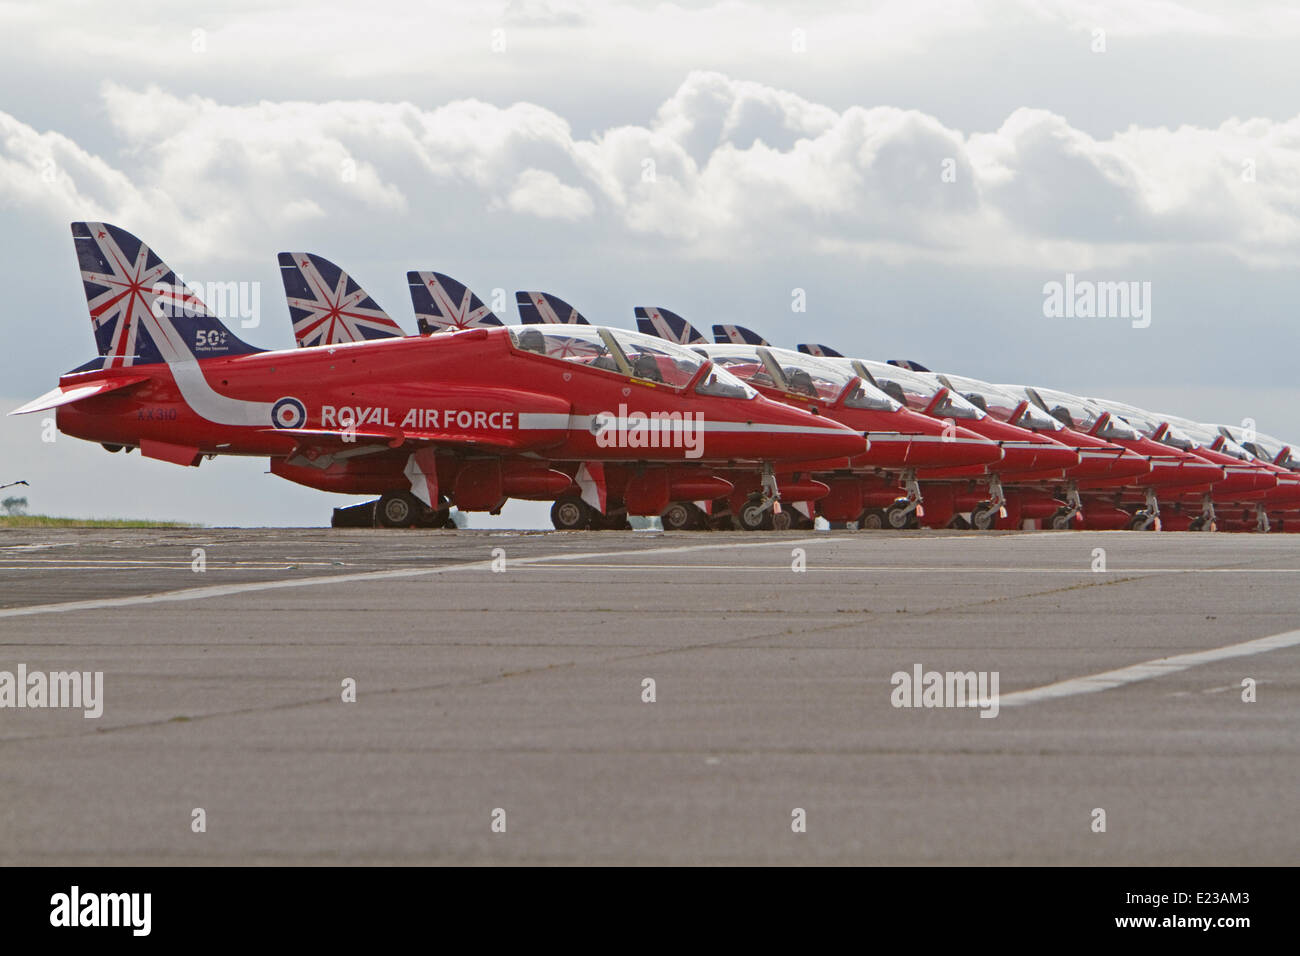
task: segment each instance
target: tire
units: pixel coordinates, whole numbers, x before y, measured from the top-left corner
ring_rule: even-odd
[[[754,499],[745,503],[738,512],[734,514],[733,519],[737,530],[754,531],[762,530],[769,517],[770,513],[768,509],[763,507],[758,500]]]
[[[879,530],[886,527],[886,521],[885,512],[881,509],[866,509],[858,520],[858,526],[859,530]]]
[[[1139,511],[1131,518],[1127,525],[1127,529],[1133,531],[1142,530],[1147,523],[1149,516],[1145,511]]]
[[[1068,515],[1070,510],[1068,507],[1061,507],[1047,520],[1046,527],[1052,530],[1070,530],[1074,520],[1073,516]]]
[[[676,501],[670,503],[660,517],[664,530],[671,530],[675,531],[688,530],[696,526],[696,517],[693,506],[687,502]]]
[[[810,518],[797,511],[791,510],[790,515],[792,523],[792,527],[797,530],[811,530],[815,529],[815,518]]]
[[[902,530],[912,526],[915,511],[908,511],[905,504],[897,502],[889,506],[884,515],[886,525],[890,528],[896,530]]]
[[[790,530],[793,526],[793,521],[791,513],[787,511],[782,511],[781,513],[772,515],[771,521],[773,530],[784,531]]]
[[[991,508],[980,507],[971,512],[971,524],[974,529],[982,531],[992,530],[998,516],[998,512]]]
[[[423,505],[409,492],[389,492],[381,496],[376,511],[376,517],[380,526],[390,528],[410,527],[418,523]]]
[[[581,498],[566,496],[557,500],[551,508],[551,519],[555,530],[573,531],[586,530],[592,526],[592,509]]]

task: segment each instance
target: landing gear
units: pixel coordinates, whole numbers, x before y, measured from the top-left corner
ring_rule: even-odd
[[[995,474],[989,477],[989,486],[990,498],[980,503],[971,513],[971,526],[978,530],[988,530],[992,529],[998,518],[1004,514],[1005,499],[1000,480]]]
[[[700,528],[705,526],[703,512],[693,502],[672,502],[660,517],[664,530],[688,530]]]
[[[416,525],[423,504],[409,492],[387,492],[380,498],[376,510],[376,519],[381,527],[395,528],[410,527]]]
[[[918,523],[915,516],[916,508],[916,502],[905,499],[900,499],[889,506],[884,512],[884,523],[889,527],[895,530],[900,530],[917,527]]]
[[[1145,510],[1137,510],[1127,525],[1128,530],[1143,531],[1151,530],[1158,517]]]
[[[770,503],[765,503],[760,495],[749,499],[733,517],[735,523],[738,530],[753,531],[762,530],[766,527],[771,527],[770,520]]]
[[[1217,531],[1217,517],[1211,496],[1207,492],[1202,499],[1202,512],[1198,517],[1192,520],[1189,526],[1189,531]]]
[[[557,500],[551,508],[551,519],[555,529],[569,531],[584,530],[591,527],[592,517],[592,509],[581,498],[566,496]]]
[[[999,509],[992,501],[983,501],[971,513],[971,525],[974,529],[983,531],[992,529],[999,515]]]
[[[886,527],[886,514],[884,510],[880,509],[866,509],[860,517],[857,522],[859,530],[878,530]]]
[[[816,528],[815,519],[804,514],[797,509],[791,509],[788,513],[791,523],[791,527],[796,530],[812,530]]]
[[[374,505],[374,526],[391,528],[409,528],[413,527],[430,528],[456,527],[450,516],[450,504],[446,498],[441,498],[437,508],[430,508],[409,492],[387,492]]]
[[[793,525],[791,512],[783,511],[771,514],[771,526],[773,530],[782,531],[790,530]]]
[[[774,507],[779,500],[779,490],[771,463],[764,463],[762,470],[761,491],[748,498],[739,511],[732,516],[736,529],[750,531],[774,529],[779,516]],[[783,522],[783,530],[789,527],[787,516]]]
[[[1066,504],[1055,512],[1048,521],[1050,528],[1054,530],[1068,530],[1071,526],[1075,517],[1082,512],[1082,501],[1075,483],[1071,482],[1067,485]]]
[[[1256,532],[1261,533],[1268,533],[1270,530],[1270,522],[1265,508],[1261,505],[1256,505]]]
[[[1146,503],[1145,508],[1137,510],[1127,526],[1129,530],[1160,530],[1160,513],[1159,506],[1154,489],[1149,488],[1145,490]]]
[[[1074,512],[1068,507],[1064,507],[1058,509],[1048,520],[1049,527],[1053,530],[1069,530],[1073,521]]]

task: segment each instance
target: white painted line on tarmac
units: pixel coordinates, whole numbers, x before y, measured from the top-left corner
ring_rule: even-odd
[[[96,599],[0,609],[0,619],[154,604],[208,599],[247,593],[332,584],[411,578],[457,571],[491,569],[493,560],[443,565],[432,567],[411,567],[380,571],[314,576],[280,580],[219,585],[113,598]],[[826,537],[737,543],[722,543],[603,552],[564,553],[507,559],[507,568],[553,561],[582,561],[598,558],[630,555],[680,553],[696,551],[780,546],[784,547],[827,543]]]
[[[1103,579],[1108,576],[1138,574],[1300,574],[1300,568],[1167,568],[1111,567],[1104,571],[1093,572],[1086,564],[1070,568],[1040,568],[1018,567],[967,568],[947,566],[851,566],[809,565],[806,572],[873,572],[896,573],[931,572],[950,574],[962,573],[1055,574],[1090,574]],[[785,570],[785,565],[757,565],[653,564],[618,563],[614,564],[576,564],[567,566],[601,570],[651,569],[658,570],[707,570],[774,571]],[[547,566],[541,565],[532,568],[545,570]]]
[[[1017,706],[1083,694],[1094,693],[1175,673],[1197,666],[1300,645],[1300,629],[1210,650],[1162,658],[1114,670],[1067,680],[1037,688],[1001,695],[999,700],[1000,707]]]

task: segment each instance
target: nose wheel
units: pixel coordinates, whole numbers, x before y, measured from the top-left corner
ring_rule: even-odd
[[[989,477],[989,486],[990,498],[982,502],[972,511],[970,520],[972,527],[978,530],[988,530],[992,529],[998,518],[1005,514],[1005,499],[999,477],[995,475]]]
[[[1082,512],[1082,501],[1075,482],[1070,482],[1067,486],[1067,490],[1065,498],[1066,504],[1055,512],[1048,521],[1048,526],[1054,530],[1069,530],[1076,516]]]
[[[1146,531],[1160,529],[1160,515],[1159,506],[1154,489],[1147,488],[1145,493],[1146,499],[1146,508],[1136,511],[1127,526],[1129,530]]]

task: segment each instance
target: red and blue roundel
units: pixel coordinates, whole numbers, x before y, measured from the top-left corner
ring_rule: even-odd
[[[306,411],[302,402],[293,397],[285,397],[276,402],[272,407],[271,416],[274,427],[280,429],[292,429],[302,427],[306,421]]]

